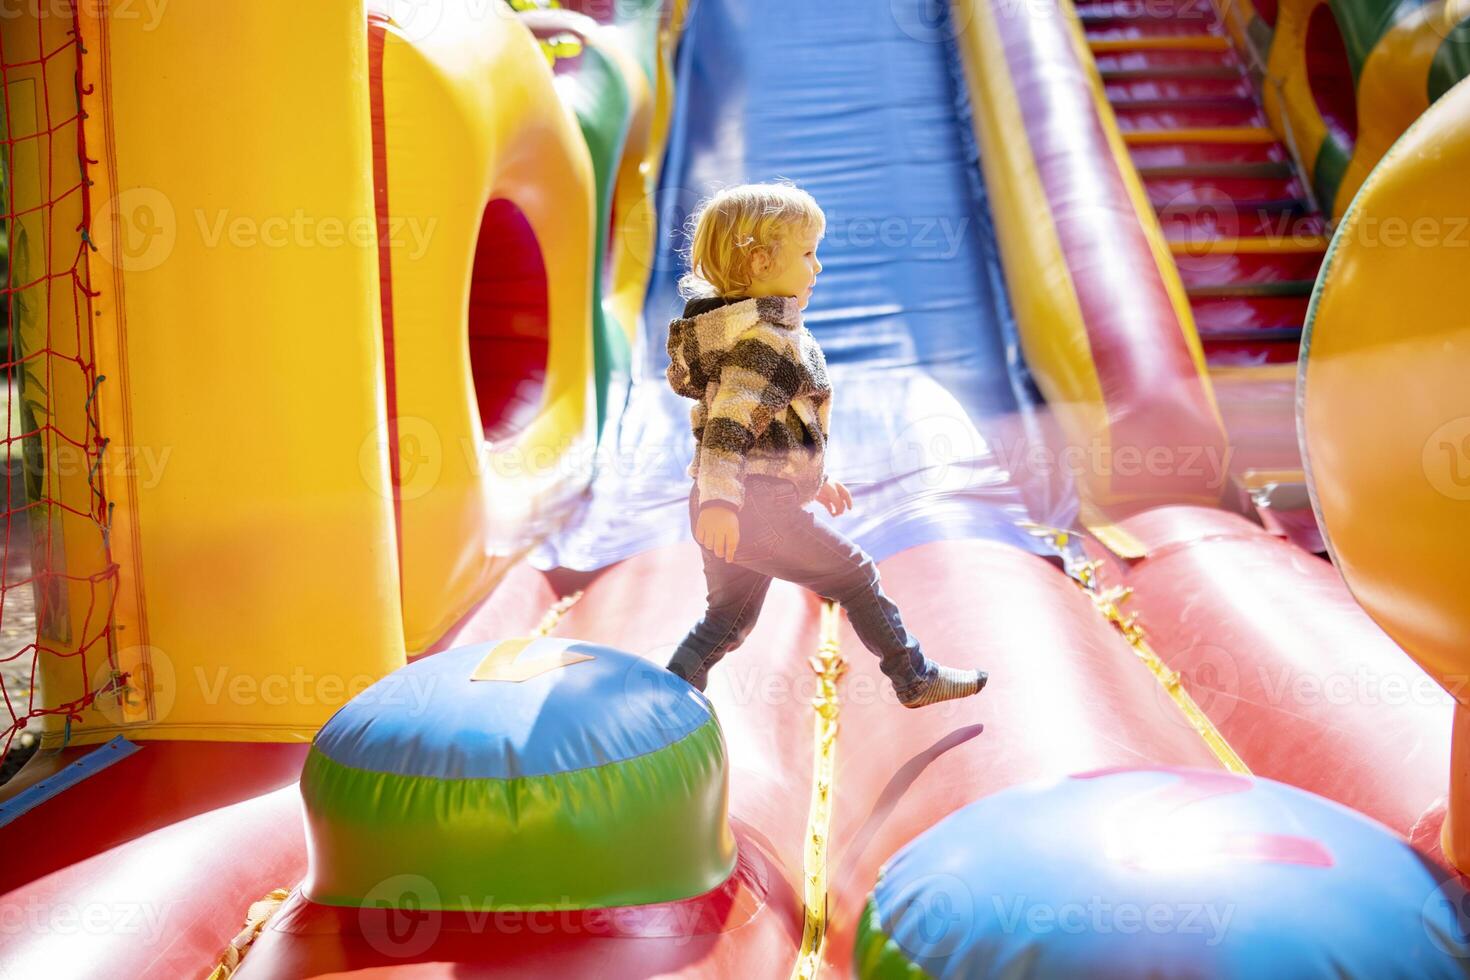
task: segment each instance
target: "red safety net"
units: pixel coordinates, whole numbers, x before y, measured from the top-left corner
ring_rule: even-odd
[[[108,442],[100,433],[97,398],[106,378],[97,371],[87,273],[91,214],[87,154],[80,110],[84,88],[80,23],[74,6],[44,5],[39,18],[12,17],[0,26],[0,73],[4,117],[0,122],[4,215],[0,222],[5,270],[3,317],[6,396],[3,521],[3,573],[0,577],[0,697],[8,714],[0,716],[0,756],[33,743],[45,715],[63,716],[65,733],[103,690],[120,691],[127,679],[118,673],[113,618],[117,573],[109,541],[111,513],[103,482]]]

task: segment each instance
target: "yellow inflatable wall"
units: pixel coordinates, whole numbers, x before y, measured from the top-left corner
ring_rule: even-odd
[[[94,251],[87,262],[100,384],[97,407],[109,454],[152,462],[110,472],[111,544],[120,584],[115,607],[116,661],[131,677],[120,698],[102,697],[71,734],[80,743],[105,739],[118,729],[152,738],[307,740],[342,702],[404,661],[386,456],[358,453],[384,418],[383,358],[379,331],[363,8],[360,3],[308,4],[257,0],[243,5],[172,4],[156,19],[139,9],[82,7],[83,73]],[[43,696],[53,705],[75,695],[82,680],[74,664],[43,660]],[[7,18],[5,40],[36,32],[35,21]],[[51,151],[52,162],[75,163],[75,145]],[[75,99],[74,87],[52,85],[52,99]],[[70,19],[47,12],[49,31]]]

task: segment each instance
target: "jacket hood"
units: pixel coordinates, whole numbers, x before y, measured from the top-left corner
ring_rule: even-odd
[[[703,297],[688,300],[683,316],[670,321],[667,345],[670,361],[667,377],[672,387],[681,396],[698,399],[704,396],[709,381],[718,377],[724,360],[740,335],[761,323],[769,324],[773,329],[797,329],[802,323],[798,300],[792,296],[768,296],[755,298]]]

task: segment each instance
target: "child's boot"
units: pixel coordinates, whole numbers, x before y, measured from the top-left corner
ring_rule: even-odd
[[[981,670],[967,670],[935,665],[914,690],[899,696],[900,703],[909,708],[916,708],[945,701],[971,696],[983,689],[988,679],[988,673]]]

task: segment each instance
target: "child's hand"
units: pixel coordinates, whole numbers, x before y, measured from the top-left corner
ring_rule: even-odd
[[[721,506],[710,506],[702,509],[698,514],[695,532],[697,540],[705,547],[728,562],[732,561],[740,538],[738,515],[728,508]]]
[[[819,490],[816,495],[815,500],[827,509],[834,516],[838,516],[853,506],[853,499],[851,494],[844,484],[834,480],[828,479]]]

